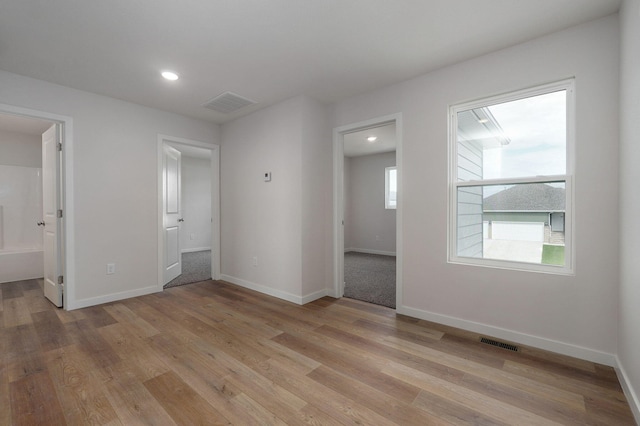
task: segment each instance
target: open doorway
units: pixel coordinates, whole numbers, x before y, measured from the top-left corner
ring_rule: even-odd
[[[336,297],[348,297],[394,308],[401,293],[401,259],[400,172],[401,123],[399,114],[342,127],[334,130],[334,200],[336,209],[334,213],[335,285]]]
[[[158,152],[159,202],[159,262],[161,267],[159,285],[164,289],[206,280],[219,278],[219,195],[218,188],[219,148],[215,145],[173,137],[160,136]]]
[[[344,297],[346,297],[395,308],[396,290],[396,214],[397,196],[395,122],[381,126],[343,134],[344,152],[344,249]]]
[[[30,295],[24,299],[38,304],[44,296],[57,307],[69,308],[69,281],[65,282],[65,272],[69,257],[65,255],[67,251],[66,236],[70,231],[70,222],[65,221],[65,161],[62,153],[66,148],[69,141],[71,119],[46,113],[0,104],[0,282],[4,293],[18,296],[21,291]]]

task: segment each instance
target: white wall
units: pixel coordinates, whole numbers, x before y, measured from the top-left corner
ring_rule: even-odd
[[[0,164],[4,165],[42,168],[42,136],[11,132],[0,129]]]
[[[181,177],[182,191],[182,215],[184,219],[181,230],[181,248],[183,252],[187,252],[211,249],[211,160],[191,157],[183,155],[181,165],[182,173]]]
[[[327,287],[332,287],[332,233],[325,230],[330,229],[332,220],[332,133],[326,107],[307,97],[300,98],[302,119],[301,186],[302,204],[301,208],[302,270],[302,300],[304,304],[327,294]]]
[[[300,295],[301,260],[301,217],[300,210],[301,190],[300,137],[301,127],[299,102],[295,99],[267,108],[222,126],[221,169],[221,271],[225,279],[249,286],[261,286],[272,290],[283,297]],[[272,182],[263,182],[264,172],[272,172]],[[253,266],[253,257],[257,257],[257,266]]]
[[[229,281],[292,301],[301,303],[326,292],[328,276],[326,262],[328,235],[323,233],[330,208],[331,157],[330,128],[324,120],[324,108],[306,97],[296,97],[251,114],[222,126],[221,170],[222,246],[222,277]],[[267,183],[262,180],[265,172],[272,172],[272,181]],[[327,145],[321,145],[326,132]],[[257,257],[257,266],[253,266],[253,257]]]
[[[73,117],[73,180],[75,258],[69,260],[75,265],[75,282],[68,300],[72,308],[90,305],[156,291],[158,282],[157,199],[157,134],[163,134],[217,143],[220,129],[214,124],[153,109],[0,71],[1,103]],[[106,276],[106,263],[116,263],[116,274]]]
[[[349,228],[349,236],[348,243],[345,235],[345,249],[383,254],[395,255],[396,249],[396,209],[385,209],[385,168],[396,165],[395,151],[357,157],[345,158],[345,181],[345,186],[349,186],[345,191],[345,228]]]
[[[636,419],[640,423],[640,334],[640,265],[637,260],[640,253],[640,226],[637,215],[640,210],[640,193],[634,184],[640,180],[640,119],[640,43],[640,0],[625,0],[620,13],[621,19],[621,74],[620,91],[621,95],[620,112],[620,300],[618,342],[618,356],[623,376],[627,386],[626,391],[635,413]]]
[[[433,72],[403,83],[373,91],[338,103],[334,108],[334,127],[340,126],[399,112],[403,114],[403,263],[403,298],[397,302],[400,312],[491,334],[498,337],[612,364],[617,343],[618,273],[618,231],[615,219],[618,213],[617,177],[610,172],[618,167],[618,16],[611,16]],[[572,77],[576,77],[577,125],[575,193],[576,276],[565,276],[447,264],[447,110],[451,104]]]

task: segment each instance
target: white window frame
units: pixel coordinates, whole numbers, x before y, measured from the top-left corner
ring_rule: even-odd
[[[448,224],[448,263],[482,266],[505,269],[568,275],[573,275],[575,267],[575,248],[573,234],[575,224],[574,215],[574,196],[573,185],[575,150],[575,87],[574,78],[557,82],[468,102],[453,105],[449,107],[449,177],[448,205],[449,209]],[[457,118],[458,112],[541,95],[562,90],[566,90],[566,175],[549,175],[519,178],[490,179],[459,182],[457,174],[458,170],[458,163]],[[565,266],[548,265],[514,261],[467,257],[457,256],[457,199],[458,189],[463,187],[536,183],[550,183],[553,182],[565,182]]]
[[[385,167],[385,209],[397,209],[397,166],[392,166],[390,167]],[[396,203],[391,205],[390,194],[390,173],[392,170],[396,170]]]

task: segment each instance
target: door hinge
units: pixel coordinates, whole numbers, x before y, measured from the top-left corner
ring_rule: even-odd
[[[62,143],[57,143],[57,149],[58,151],[62,151]]]
[[[63,216],[63,211],[64,210],[60,209],[58,210],[57,211],[57,218],[62,218]]]
[[[64,283],[64,279],[62,275],[61,275],[59,276],[58,277],[58,284],[62,285]]]

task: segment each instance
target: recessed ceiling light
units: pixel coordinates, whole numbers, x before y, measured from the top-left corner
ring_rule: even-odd
[[[161,74],[163,78],[168,79],[166,80],[174,81],[179,79],[179,75],[174,72],[170,71],[163,71]]]
[[[375,142],[377,139],[377,137],[375,136],[370,136],[366,139],[370,142]]]
[[[483,124],[488,122],[489,120],[485,118],[481,119],[480,120],[479,118],[478,123]]]

